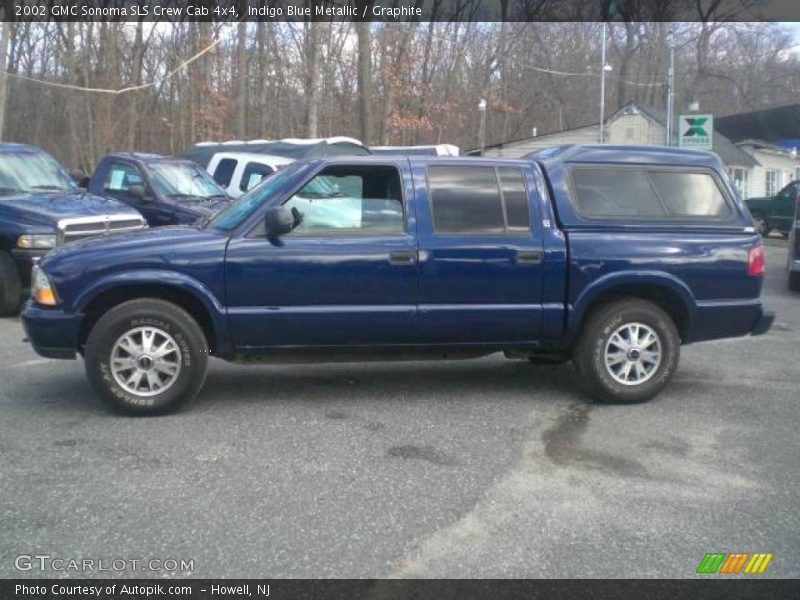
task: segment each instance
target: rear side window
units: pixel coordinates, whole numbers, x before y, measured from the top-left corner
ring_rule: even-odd
[[[672,170],[655,170],[632,168],[588,168],[580,167],[572,171],[574,201],[579,213],[588,218],[723,218],[731,215],[731,209],[713,177],[707,173]]]
[[[730,215],[731,211],[715,180],[707,173],[688,173],[664,171],[651,172],[650,176],[657,194],[664,203],[670,215],[677,217],[725,217]]]
[[[220,160],[217,165],[213,174],[213,178],[218,184],[224,188],[228,187],[230,183],[237,164],[237,160],[228,158]]]
[[[574,192],[578,211],[584,216],[597,218],[620,217],[666,217],[666,211],[654,192],[649,182],[645,171],[637,169],[591,168],[578,168],[573,171]]]
[[[521,170],[510,167],[503,168],[462,166],[430,166],[428,170],[428,179],[435,230],[444,233],[503,233],[516,230],[528,231],[530,227],[526,190]]]
[[[275,171],[269,166],[253,162],[249,162],[245,168],[239,185],[240,191],[246,192],[252,189],[258,185],[264,177],[271,175]]]

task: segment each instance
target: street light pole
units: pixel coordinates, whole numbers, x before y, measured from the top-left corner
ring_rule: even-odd
[[[479,100],[478,108],[480,115],[479,137],[479,141],[481,156],[483,155],[485,148],[486,122],[486,110],[487,104],[484,98]]]

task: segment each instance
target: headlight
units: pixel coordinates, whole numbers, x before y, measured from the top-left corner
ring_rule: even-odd
[[[47,306],[54,306],[58,304],[55,291],[47,275],[38,266],[34,266],[32,273],[31,291],[33,299],[39,304]]]
[[[56,247],[56,235],[52,234],[24,234],[17,239],[17,248],[34,249],[50,249]]]

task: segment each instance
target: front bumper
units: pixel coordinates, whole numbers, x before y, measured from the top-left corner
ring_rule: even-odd
[[[770,329],[773,324],[777,314],[774,311],[764,310],[755,325],[751,331],[751,335],[755,336],[764,334]]]
[[[10,251],[15,262],[22,287],[26,289],[30,287],[31,279],[31,272],[34,264],[50,250],[46,249],[34,249],[14,248]]]
[[[44,308],[28,300],[21,316],[23,327],[28,338],[35,351],[40,355],[47,358],[68,359],[74,359],[76,354],[83,315],[66,313],[56,308]]]

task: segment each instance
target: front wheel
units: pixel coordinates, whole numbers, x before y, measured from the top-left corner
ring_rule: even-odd
[[[203,384],[206,374],[208,351],[205,336],[197,323],[186,311],[171,303],[155,299],[139,299],[120,304],[101,317],[90,332],[85,348],[85,364],[87,375],[96,393],[114,408],[127,414],[144,416],[172,412],[197,393]]]
[[[10,316],[15,315],[20,304],[21,296],[21,286],[16,266],[11,256],[4,252],[0,251],[0,316]]]
[[[604,402],[626,404],[641,402],[651,398],[660,392],[675,372],[679,358],[680,339],[673,320],[659,307],[645,300],[632,299],[614,302],[599,308],[589,316],[574,352],[573,361],[588,387],[590,395]]]

